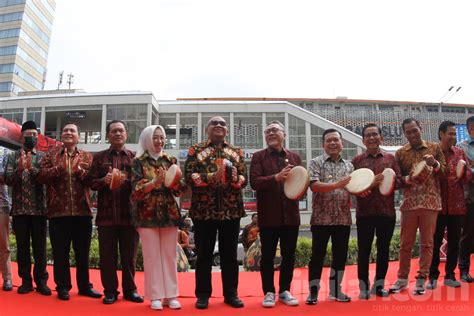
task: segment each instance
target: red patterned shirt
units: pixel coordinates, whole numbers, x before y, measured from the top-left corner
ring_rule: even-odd
[[[390,196],[383,196],[380,192],[378,188],[372,188],[370,194],[364,198],[360,197],[357,197],[357,204],[356,217],[375,216],[382,216],[395,217],[394,196],[393,192]],[[375,175],[382,173],[385,168],[390,168],[394,170],[397,176],[395,186],[395,188],[399,188],[401,183],[400,169],[393,155],[382,151],[374,156],[366,152],[353,158],[352,163],[355,169],[368,168],[372,170]]]
[[[422,141],[421,147],[416,148],[412,147],[409,143],[398,149],[395,156],[400,168],[402,177],[408,176],[417,163],[422,161],[425,155],[433,155],[436,160],[440,163],[440,167],[437,172],[433,171],[429,177],[422,184],[413,183],[405,188],[403,192],[403,201],[400,210],[402,211],[406,211],[418,209],[441,210],[442,208],[439,183],[439,175],[444,173],[446,169],[446,164],[444,156],[440,147],[437,143],[425,141]]]
[[[469,183],[471,181],[472,173],[470,168],[466,168],[466,171],[461,179],[457,181],[456,172],[456,167],[459,160],[469,161],[463,150],[457,147],[452,147],[446,151],[442,150],[446,159],[447,169],[446,174],[440,177],[440,184],[442,203],[442,214],[447,215],[462,215],[466,214],[466,207],[464,197],[464,185]]]

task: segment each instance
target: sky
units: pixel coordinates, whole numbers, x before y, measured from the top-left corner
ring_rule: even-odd
[[[71,88],[94,92],[129,91],[151,91],[159,101],[195,97],[270,97],[293,98],[337,98],[460,103],[474,104],[474,2],[470,0],[325,0],[236,0],[56,0],[56,10],[49,53],[46,89],[57,89],[59,71],[65,72],[62,88],[67,88],[66,75],[71,73],[75,76]],[[454,90],[446,94],[452,85]]]

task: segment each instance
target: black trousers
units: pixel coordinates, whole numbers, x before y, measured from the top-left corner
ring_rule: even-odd
[[[330,238],[332,245],[332,258],[330,278],[330,294],[335,295],[340,292],[340,287],[342,282],[348,250],[348,244],[350,233],[350,226],[334,225],[335,226],[325,225],[311,225],[312,239],[312,253],[309,265],[309,286],[311,292],[317,292],[320,287],[320,282],[324,260],[326,253],[328,243]]]
[[[474,204],[467,204],[467,213],[464,218],[463,226],[462,231],[460,242],[459,259],[459,269],[461,273],[465,272],[469,272],[470,268],[470,257],[472,252],[474,252]]]
[[[463,224],[464,216],[460,215],[446,215],[438,214],[435,233],[433,238],[434,244],[432,262],[431,262],[429,278],[432,279],[438,279],[440,272],[438,268],[439,267],[440,259],[439,251],[444,237],[445,229],[447,229],[447,238],[448,244],[447,249],[447,255],[445,267],[446,278],[455,278],[455,270],[458,258],[459,250],[460,246],[459,246],[462,224]]]
[[[56,285],[56,290],[71,290],[72,286],[71,282],[70,265],[70,249],[72,243],[76,264],[76,279],[79,291],[86,291],[92,287],[89,281],[89,254],[91,241],[92,225],[92,218],[89,216],[69,216],[65,217],[53,218],[49,220],[49,233],[53,252],[54,264],[54,278]]]
[[[124,295],[128,295],[136,291],[137,288],[134,281],[135,270],[137,249],[139,240],[139,235],[135,228],[131,226],[98,226],[100,261],[100,269],[101,279],[105,294],[118,295],[118,279],[117,275],[118,263],[118,254],[120,251],[120,261],[122,269],[122,287]]]
[[[15,233],[17,245],[17,255],[18,271],[23,284],[31,284],[34,277],[35,284],[46,284],[49,276],[46,270],[46,240],[47,220],[45,216],[16,215],[12,217],[12,226]],[[30,239],[33,252],[34,263],[33,278],[31,275],[31,268]]]
[[[278,241],[280,241],[280,245],[282,260],[280,269],[279,288],[279,293],[290,290],[294,267],[295,259],[295,253],[299,229],[299,226],[284,226],[280,227],[270,228],[261,227],[260,232],[261,250],[262,256],[260,264],[260,272],[264,295],[268,292],[275,293],[274,278],[274,260]]]
[[[395,223],[395,218],[384,216],[369,216],[357,218],[357,232],[358,254],[358,271],[359,287],[361,291],[369,291],[369,260],[374,236],[377,236],[376,243],[377,254],[376,263],[376,272],[374,286],[383,289],[388,268],[389,260],[389,252],[390,242],[394,231]]]
[[[221,270],[221,274],[223,289],[223,294],[225,298],[237,297],[239,267],[237,259],[237,255],[238,237],[240,229],[240,219],[233,220],[194,220],[195,238],[195,242],[197,250],[196,271],[195,275],[196,281],[195,295],[199,298],[209,298],[212,293],[211,273],[212,269],[212,259],[217,235],[218,238]]]

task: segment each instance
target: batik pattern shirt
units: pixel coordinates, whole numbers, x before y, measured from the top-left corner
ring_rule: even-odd
[[[357,197],[357,204],[356,217],[375,216],[380,216],[395,217],[394,194],[387,196],[381,194],[378,187],[370,189],[371,193],[365,197]],[[401,185],[401,181],[400,170],[394,156],[391,154],[380,151],[377,155],[372,155],[366,152],[353,158],[352,162],[355,169],[366,168],[371,169],[375,175],[382,173],[385,168],[390,168],[395,171],[396,177],[395,184],[395,188],[399,188]]]
[[[471,169],[471,172],[474,173],[474,138],[470,138],[462,142],[457,144],[457,146],[463,150],[469,160],[469,164]],[[474,204],[474,181],[470,181],[468,185],[465,186],[465,193],[466,203],[469,204]]]
[[[242,189],[247,183],[247,172],[245,163],[243,150],[224,142],[220,148],[209,140],[205,142],[197,144],[189,148],[188,155],[185,165],[185,177],[187,184],[191,187],[192,191],[191,205],[189,213],[191,218],[201,220],[228,220],[242,218],[245,214],[242,193]],[[217,183],[212,180],[214,173],[218,171],[217,163],[219,159],[228,159],[237,170],[238,175],[236,181],[233,180],[229,183]]]
[[[88,152],[76,148],[70,155],[64,147],[62,148],[55,148],[49,151],[41,161],[41,169],[38,177],[38,181],[47,185],[47,204],[48,208],[47,212],[48,218],[53,218],[69,216],[92,216],[90,196],[90,190],[85,180],[87,173],[90,168],[92,161],[92,155]],[[73,166],[80,163],[81,170],[73,170]]]
[[[177,189],[167,188],[163,184],[158,188],[154,188],[148,193],[144,193],[144,186],[157,177],[160,168],[167,170],[173,164],[177,163],[176,158],[165,153],[156,159],[152,158],[146,151],[142,156],[134,159],[132,170],[132,224],[136,227],[144,227],[148,228],[155,227],[166,227],[177,226],[180,218],[180,212],[175,197],[180,195],[186,188],[184,181],[181,181]]]
[[[439,181],[439,175],[444,173],[446,169],[446,165],[445,158],[440,147],[437,143],[425,141],[424,140],[419,148],[414,148],[409,143],[398,149],[395,156],[400,168],[402,177],[409,176],[415,165],[423,160],[425,155],[433,155],[436,160],[440,163],[440,167],[438,171],[433,170],[430,176],[422,183],[413,183],[405,187],[403,191],[403,201],[400,207],[400,211],[406,211],[419,209],[438,210],[438,211],[442,209]]]
[[[344,189],[337,189],[329,192],[313,192],[312,212],[311,221],[311,225],[337,225],[350,226],[352,223],[350,208],[350,193]],[[311,160],[309,168],[310,182],[319,181],[325,183],[334,183],[346,176],[350,175],[354,168],[351,162],[340,158],[336,162],[328,155],[326,153]]]
[[[446,173],[440,177],[440,185],[442,204],[442,209],[441,213],[444,215],[462,215],[466,214],[466,206],[464,196],[464,188],[471,181],[472,173],[470,168],[466,168],[466,171],[462,177],[458,181],[456,173],[456,168],[458,163],[461,159],[469,163],[464,151],[460,148],[456,147],[452,147],[443,153],[446,159],[447,169]]]
[[[135,156],[134,152],[125,148],[119,151],[110,148],[96,153],[93,159],[92,165],[87,177],[91,189],[97,191],[97,205],[96,226],[112,226],[116,225],[123,226],[131,226],[131,209],[130,198],[132,190],[131,183],[131,175],[132,163]],[[112,168],[118,169],[122,174],[126,174],[127,177],[116,190],[110,190],[110,183],[104,182],[104,177],[109,173]]]
[[[0,184],[0,214],[8,214],[10,213],[11,205],[11,201],[8,194],[8,186],[5,184]],[[8,156],[10,152],[11,151],[6,148],[2,147],[0,147],[0,176],[4,178],[6,163],[7,165]]]
[[[5,170],[5,183],[12,187],[12,203],[11,216],[21,215],[46,216],[46,191],[45,186],[37,181],[37,176],[39,172],[40,162],[44,155],[44,153],[35,150],[31,151],[32,155],[32,169],[20,171],[18,165],[21,154],[24,149],[19,149],[9,154]]]

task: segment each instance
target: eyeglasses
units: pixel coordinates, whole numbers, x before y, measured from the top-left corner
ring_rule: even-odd
[[[271,134],[271,133],[275,134],[281,131],[284,131],[281,129],[275,128],[271,128],[266,130],[263,132],[267,135]]]
[[[226,122],[224,121],[217,120],[213,120],[209,122],[208,126],[212,125],[215,126],[219,125],[224,127],[227,126]]]

